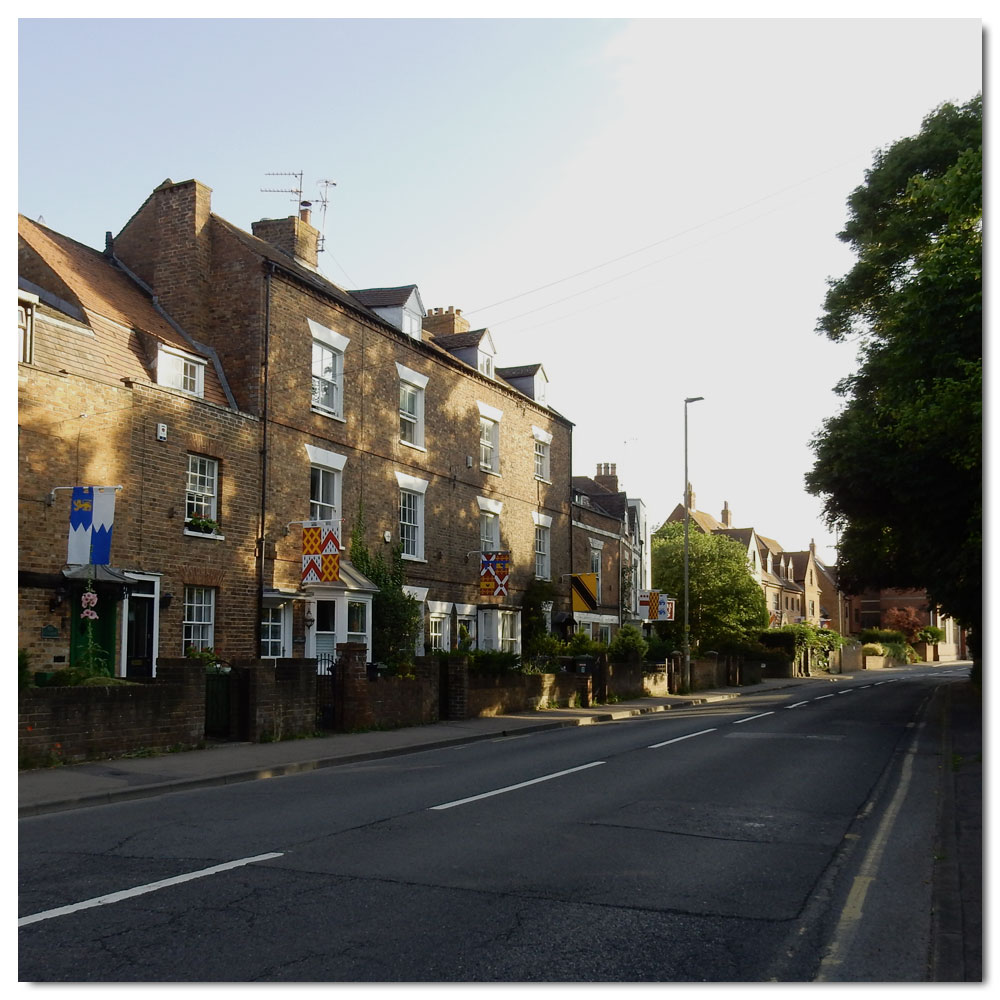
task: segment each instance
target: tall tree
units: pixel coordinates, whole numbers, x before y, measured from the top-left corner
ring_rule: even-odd
[[[753,637],[769,623],[763,591],[750,575],[745,548],[736,541],[724,535],[706,535],[691,529],[689,536],[689,581],[691,642],[694,649],[703,642],[729,637],[742,639]],[[676,619],[673,625],[661,631],[681,648],[683,640],[683,573],[684,525],[679,522],[667,522],[652,535],[651,566],[654,587],[676,598]]]
[[[857,263],[844,277],[831,281],[817,330],[836,341],[859,337],[859,370],[836,387],[846,402],[840,413],[826,421],[812,444],[817,460],[805,479],[809,491],[823,499],[826,520],[840,531],[838,570],[842,586],[851,591],[887,587],[926,589],[931,601],[978,633],[981,623],[982,557],[982,95],[961,106],[945,104],[925,118],[920,132],[878,153],[862,184],[848,197],[849,221],[839,237],[857,253]]]

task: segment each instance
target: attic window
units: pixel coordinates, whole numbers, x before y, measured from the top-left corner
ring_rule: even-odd
[[[200,397],[204,397],[204,381],[205,361],[177,350],[161,346],[158,352],[156,375],[158,384],[183,391]]]
[[[402,311],[402,332],[414,339],[420,340],[422,331],[422,321],[420,316],[416,313],[404,307]]]
[[[494,378],[494,360],[492,355],[480,350],[478,353],[477,367],[479,372],[490,378]]]

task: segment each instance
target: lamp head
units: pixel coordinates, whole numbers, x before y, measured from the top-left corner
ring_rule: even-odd
[[[684,400],[685,404],[691,403],[703,400],[705,397],[689,397]]]

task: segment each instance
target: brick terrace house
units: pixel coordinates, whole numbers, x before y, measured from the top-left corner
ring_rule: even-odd
[[[649,587],[649,555],[648,532],[644,505],[641,500],[631,499],[620,488],[615,464],[599,463],[594,477],[576,476],[572,477],[573,509],[572,573],[596,576],[596,606],[591,609],[574,611],[572,618],[575,630],[585,632],[593,639],[609,642],[622,624],[639,621],[638,592]]]
[[[159,185],[101,255],[21,219],[23,273],[36,297],[33,351],[21,365],[21,568],[59,584],[64,512],[43,503],[55,485],[121,485],[112,561],[125,571],[144,570],[152,583],[152,655],[179,655],[186,645],[212,645],[224,656],[318,656],[348,639],[371,644],[371,586],[342,553],[339,581],[302,585],[302,521],[335,520],[344,548],[360,522],[368,549],[401,546],[409,592],[423,605],[426,648],[449,648],[464,625],[478,647],[520,650],[520,596],[531,578],[547,575],[556,586],[555,610],[569,609],[571,422],[546,405],[542,366],[506,380],[496,368],[490,331],[470,331],[459,310],[437,308],[426,315],[416,285],[346,292],[317,269],[318,236],[304,208],[300,216],[254,223],[250,234],[212,213],[209,188],[195,181]],[[506,592],[480,597],[481,552],[509,551],[510,575]],[[44,627],[55,592],[38,576],[21,645]],[[104,353],[88,361],[67,339],[66,327],[77,323],[82,339],[93,326]],[[189,513],[214,513],[217,532],[200,538],[183,526]],[[96,391],[104,424],[89,435],[71,422],[82,412],[97,414]],[[112,334],[93,324],[109,313],[124,372],[108,362]],[[116,290],[116,312],[98,296],[105,283]],[[73,393],[53,413],[60,385],[72,383]],[[69,262],[42,243],[74,251]],[[166,441],[156,439],[158,425],[167,424]],[[83,320],[58,309],[72,304]]]
[[[239,487],[260,479],[260,422],[239,410],[215,352],[175,323],[137,282],[102,254],[21,217],[19,221],[19,466],[18,496],[19,646],[28,650],[34,669],[54,669],[72,662],[82,641],[79,597],[89,578],[99,594],[96,636],[119,675],[151,676],[158,649],[168,656],[180,656],[185,644],[211,645],[211,621],[222,615],[228,624],[219,642],[227,658],[253,656],[258,606],[253,582],[254,546],[258,531],[256,493]],[[70,499],[72,485],[117,486],[110,567],[67,564]],[[219,528],[208,535],[188,528],[193,514],[211,518]]]

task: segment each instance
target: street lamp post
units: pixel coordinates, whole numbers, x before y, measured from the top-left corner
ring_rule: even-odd
[[[689,397],[684,399],[684,486],[683,501],[685,510],[684,527],[684,619],[683,650],[684,658],[682,676],[682,687],[685,692],[689,691],[691,682],[689,622],[689,534],[690,512],[690,493],[688,475],[688,404],[704,400],[704,397]]]

